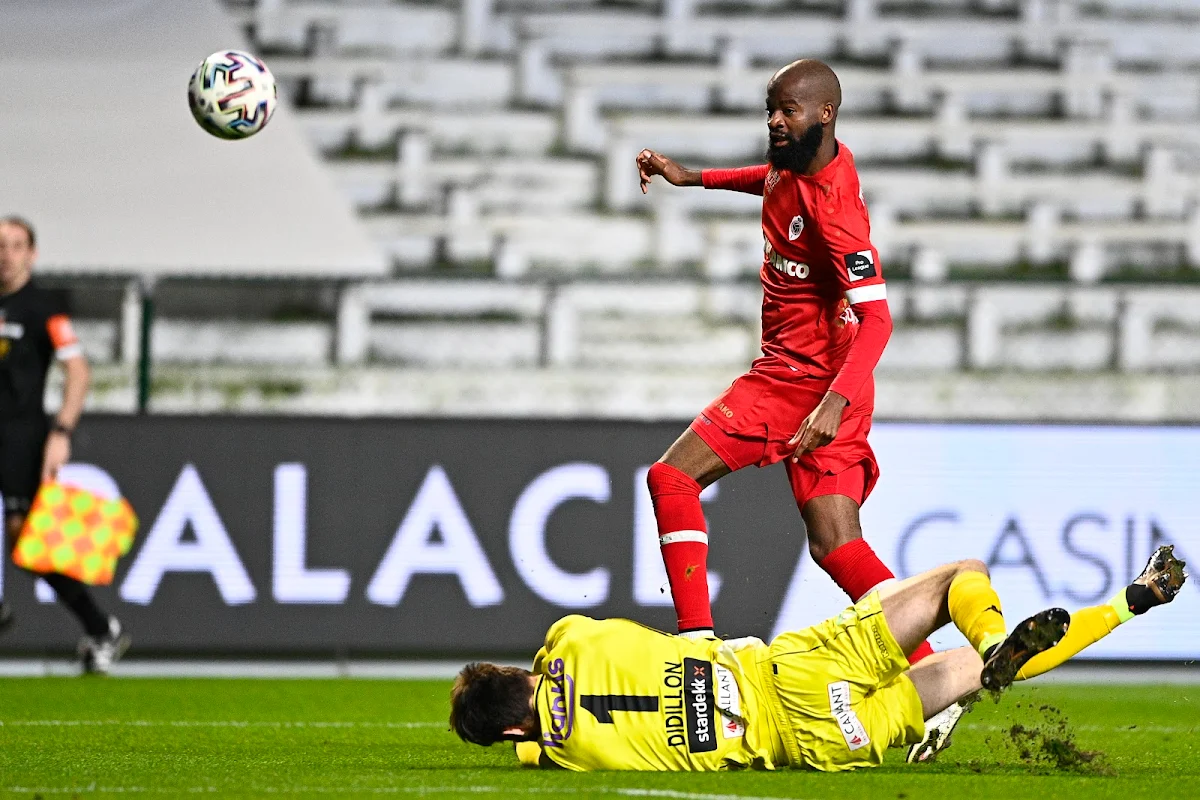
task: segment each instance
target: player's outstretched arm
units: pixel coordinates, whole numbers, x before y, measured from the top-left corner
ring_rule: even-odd
[[[643,149],[636,158],[639,173],[641,192],[646,193],[653,176],[660,175],[666,179],[668,183],[677,186],[703,186],[701,170],[688,169],[669,158],[649,149]]]
[[[1187,575],[1184,562],[1174,556],[1172,544],[1157,549],[1138,578],[1106,604],[1079,609],[1071,615],[1071,623],[1066,635],[1056,646],[1030,659],[1016,675],[1017,681],[1033,678],[1059,666],[1089,646],[1104,638],[1117,627],[1156,606],[1171,602],[1186,581]]]

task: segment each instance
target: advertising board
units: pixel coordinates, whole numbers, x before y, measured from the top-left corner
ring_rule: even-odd
[[[671,631],[675,622],[644,478],[646,468],[682,430],[682,424],[580,421],[442,420],[89,416],[77,439],[72,469],[78,480],[124,493],[141,516],[142,528],[113,585],[96,591],[102,604],[122,618],[141,652],[189,655],[408,655],[533,654],[549,624],[566,613],[629,617]],[[870,437],[884,474],[862,512],[865,536],[900,576],[964,556],[986,560],[1011,620],[1050,604],[1073,608],[1105,601],[1135,576],[1156,544],[1173,541],[1185,558],[1200,551],[1200,522],[1194,478],[1200,473],[1200,431],[1180,428],[879,424]],[[718,633],[763,636],[818,621],[842,609],[848,600],[807,556],[802,526],[781,466],[730,475],[703,495],[711,533],[710,573]],[[1189,584],[1172,607],[1139,618],[1087,653],[1096,657],[1185,659],[1200,656],[1200,590]],[[19,622],[0,642],[0,653],[58,652],[72,648],[78,630],[47,592],[7,564],[2,588]],[[934,638],[937,648],[962,643],[949,628]]]

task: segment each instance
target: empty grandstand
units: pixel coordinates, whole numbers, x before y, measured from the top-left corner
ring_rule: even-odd
[[[129,408],[145,277],[155,278],[154,407],[163,410],[234,408],[377,413],[689,417],[757,354],[761,239],[758,197],[661,186],[642,196],[632,160],[641,147],[653,147],[696,167],[759,162],[764,147],[763,88],[774,67],[801,55],[828,59],[841,76],[845,99],[838,131],[857,157],[897,325],[879,373],[881,417],[1200,419],[1200,8],[1191,0],[733,0],[444,0],[426,3],[310,0],[226,0],[221,24],[238,29],[278,76],[286,105],[256,146],[307,188],[279,194],[314,198],[350,240],[371,242],[371,254],[309,271],[328,233],[302,212],[278,235],[296,270],[234,262],[217,271],[168,259],[121,263],[52,249],[76,237],[83,223],[47,202],[25,212],[46,220],[45,262],[72,288],[90,354],[103,368],[96,407]],[[208,52],[198,40],[183,62]],[[180,116],[187,63],[178,75]],[[0,195],[10,205],[21,198],[7,186]]]

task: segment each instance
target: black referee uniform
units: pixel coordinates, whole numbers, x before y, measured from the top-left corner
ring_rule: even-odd
[[[6,528],[13,519],[23,520],[39,487],[45,446],[51,426],[44,410],[44,396],[47,376],[53,359],[65,360],[81,354],[80,346],[73,333],[63,305],[55,295],[41,288],[31,279],[19,290],[0,297],[0,492],[3,496]],[[78,618],[88,636],[99,637],[109,633],[109,617],[98,608],[84,584],[62,574],[41,575],[55,590],[58,597]],[[8,545],[10,552],[16,543],[13,536]]]

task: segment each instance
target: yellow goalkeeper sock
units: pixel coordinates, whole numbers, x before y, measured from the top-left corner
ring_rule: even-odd
[[[1017,674],[1016,680],[1025,680],[1044,673],[1060,665],[1084,649],[1108,635],[1119,625],[1133,618],[1134,614],[1130,609],[1126,599],[1126,592],[1123,590],[1107,604],[1084,608],[1072,613],[1069,630],[1057,645],[1031,658]]]
[[[986,575],[980,572],[962,572],[954,578],[949,588],[948,601],[950,618],[980,655],[984,657],[988,649],[1006,639],[1006,626],[1002,613],[999,598]]]

